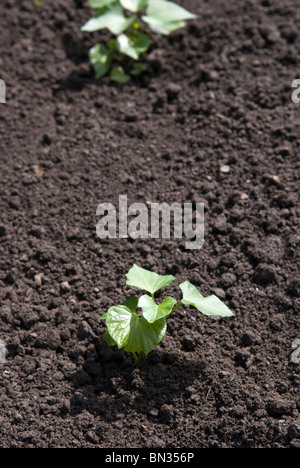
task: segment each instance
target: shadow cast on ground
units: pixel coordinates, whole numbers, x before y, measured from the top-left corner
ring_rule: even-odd
[[[95,353],[87,357],[82,369],[73,376],[72,383],[74,387],[74,393],[71,403],[71,414],[76,415],[86,410],[95,416],[99,415],[108,422],[117,421],[119,413],[132,413],[133,410],[140,415],[157,415],[160,408],[166,405],[172,405],[177,398],[184,396],[189,386],[205,372],[205,362],[187,359],[185,354],[179,357],[178,354],[158,350],[154,350],[143,363],[140,368],[136,368],[130,356],[125,352],[106,347],[106,344],[101,343],[96,346]],[[162,413],[160,418],[165,419],[166,415]]]

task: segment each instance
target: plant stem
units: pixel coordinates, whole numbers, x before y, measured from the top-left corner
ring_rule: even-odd
[[[181,300],[176,306],[175,305],[170,314],[170,315],[174,313],[182,304]]]
[[[141,365],[142,359],[144,355],[144,354],[145,353],[141,352],[139,354],[138,352],[138,356],[136,353],[133,353],[135,358],[135,363],[138,368]]]
[[[177,305],[174,306],[174,307],[171,311],[165,318],[167,319],[179,308],[182,304],[181,300]]]

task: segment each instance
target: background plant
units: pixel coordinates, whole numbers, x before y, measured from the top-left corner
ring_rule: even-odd
[[[176,30],[185,26],[187,20],[196,18],[196,16],[180,6],[168,0],[88,0],[91,7],[97,10],[95,16],[86,23],[81,29],[82,31],[93,32],[103,29],[108,29],[115,37],[106,45],[99,43],[90,49],[89,57],[97,78],[110,74],[111,80],[123,83],[128,82],[132,76],[139,75],[146,69],[146,65],[142,58],[151,45],[150,32],[167,35]],[[130,58],[134,62],[127,73],[120,62],[122,55]]]
[[[132,353],[138,365],[143,357],[146,356],[162,341],[167,329],[167,319],[172,314],[182,305],[192,306],[205,315],[210,316],[231,317],[234,315],[224,303],[219,298],[214,295],[204,297],[193,284],[187,281],[179,285],[182,292],[182,300],[178,303],[176,299],[167,296],[160,304],[156,304],[155,297],[156,292],[165,287],[170,285],[176,278],[170,275],[162,276],[144,269],[136,265],[134,265],[126,276],[126,284],[148,292],[150,294],[142,295],[139,299],[135,296],[131,297],[121,304],[110,308],[100,319],[105,320],[108,332],[104,334],[104,338],[109,346],[117,345],[119,349],[123,348],[126,351]],[[138,308],[142,310],[142,315],[137,312]]]

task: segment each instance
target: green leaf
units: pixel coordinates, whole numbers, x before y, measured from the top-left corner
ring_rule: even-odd
[[[107,316],[106,325],[108,329],[108,333],[117,344],[119,349],[125,346],[128,341],[130,332],[130,323],[133,315],[129,309],[125,306],[115,306],[108,309]]]
[[[131,79],[129,75],[127,75],[122,66],[118,66],[113,68],[110,74],[110,79],[113,81],[124,84],[130,81],[130,79]]]
[[[118,36],[116,44],[117,49],[122,53],[129,56],[135,60],[138,60],[140,54],[146,52],[150,46],[151,42],[147,34],[141,33],[133,39],[129,38],[126,34],[122,34]]]
[[[166,332],[167,328],[166,319],[157,320],[155,323],[151,324],[143,317],[133,317],[130,324],[130,332],[128,341],[124,348],[125,351],[133,353],[138,353],[143,352],[147,356],[162,340]]]
[[[173,297],[167,297],[161,304],[157,305],[151,297],[147,295],[143,295],[139,300],[138,306],[142,308],[144,317],[149,323],[153,323],[158,320],[162,318],[167,317],[172,311],[174,306],[177,302]]]
[[[100,78],[108,73],[110,69],[112,60],[112,52],[107,49],[103,44],[97,44],[89,50],[89,55],[90,61],[93,66],[95,73],[96,79]]]
[[[126,284],[140,289],[145,290],[151,294],[153,294],[162,288],[171,284],[176,278],[170,275],[165,276],[159,275],[155,273],[144,269],[134,264],[133,266],[126,276],[127,279]]]
[[[120,0],[120,2],[124,8],[135,13],[141,10],[142,10],[146,9],[148,1],[149,0]]]
[[[122,305],[128,308],[132,313],[136,313],[136,310],[138,306],[138,298],[135,296],[133,296],[131,297],[122,303]]]
[[[235,316],[226,305],[217,297],[213,295],[208,297],[203,297],[196,287],[187,281],[180,285],[180,290],[181,288],[183,294],[183,298],[182,303],[186,305],[190,305],[196,308],[205,315],[210,316],[230,317]]]
[[[116,346],[117,344],[109,334],[108,332],[102,335],[102,336],[105,341],[109,347]]]
[[[102,8],[97,12],[96,16],[89,20],[81,29],[82,31],[87,32],[94,32],[105,28],[109,29],[112,34],[118,35],[124,31],[135,21],[136,17],[135,15],[128,18],[125,17],[123,7],[118,3],[114,3],[106,7]]]
[[[149,0],[148,4],[147,13],[148,16],[159,20],[163,23],[169,23],[179,21],[183,21],[193,19],[195,19],[197,16],[188,11],[182,7],[173,2],[166,0]]]
[[[147,65],[144,63],[139,62],[135,62],[133,66],[133,68],[130,73],[131,73],[132,76],[138,76],[142,74],[147,68]]]
[[[180,21],[168,23],[163,23],[159,20],[155,19],[156,18],[143,17],[143,19],[155,33],[159,34],[168,35],[174,31],[184,27],[187,24],[183,21]]]
[[[106,320],[107,318],[107,313],[103,314],[100,318],[99,316],[99,320]]]
[[[133,296],[128,299],[124,301],[121,305],[122,306],[126,306],[124,307],[128,308],[131,313],[136,313],[136,310],[138,306],[138,298],[134,296]],[[107,320],[108,312],[107,312],[100,317],[99,316],[99,320]]]
[[[142,18],[150,27],[153,31],[162,34],[169,34],[173,31],[182,27],[185,26],[185,21],[188,20],[195,19],[197,16],[191,13],[182,7],[170,1],[164,0],[149,0],[148,5],[147,11],[147,15],[143,16]]]
[[[160,343],[165,334],[167,326],[165,319],[158,320],[153,324],[148,323],[145,318],[133,313],[125,306],[117,306],[109,309],[106,323],[110,337],[115,341],[119,349],[123,347],[125,351],[133,353],[138,353],[142,352],[146,355],[156,346]]]
[[[88,0],[89,5],[93,8],[95,9],[99,9],[107,6],[113,3],[115,3],[116,0]]]

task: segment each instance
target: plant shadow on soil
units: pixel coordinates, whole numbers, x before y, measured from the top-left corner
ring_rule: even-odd
[[[62,45],[67,57],[76,65],[76,70],[72,70],[64,79],[58,81],[54,94],[67,91],[80,93],[87,85],[103,88],[107,84],[111,87],[117,90],[122,88],[124,85],[110,80],[107,76],[100,79],[95,79],[93,68],[89,60],[89,48],[78,42],[78,40],[73,38],[71,34],[65,34],[62,41]],[[156,79],[162,66],[158,57],[155,53],[155,48],[153,45],[149,52],[150,58],[151,56],[150,52],[154,50],[152,60],[145,56],[145,62],[147,65],[147,70],[139,76],[132,77],[130,81],[125,85],[133,88],[147,88],[151,79],[155,77]],[[132,64],[128,58],[124,56],[122,64],[125,68],[131,68]]]
[[[69,92],[79,93],[83,91],[85,87],[90,85],[95,86],[100,89],[108,83],[110,87],[117,91],[122,88],[122,84],[116,83],[109,81],[105,82],[102,80],[109,80],[106,76],[104,79],[95,81],[94,75],[92,70],[88,68],[89,64],[80,71],[72,71],[64,80],[60,80],[57,84],[53,91],[54,95],[64,92],[68,91]],[[149,75],[144,74],[144,76],[138,77],[126,84],[126,86],[130,86],[133,90],[136,88],[147,88],[150,77]]]
[[[75,65],[79,65],[84,62],[88,62],[88,48],[83,45],[81,41],[80,42],[77,38],[73,38],[72,34],[68,33],[65,33],[62,39],[62,45],[68,59],[72,61]]]
[[[133,359],[129,354],[114,348],[107,348],[106,343],[98,343],[95,348],[86,358],[82,369],[73,376],[72,381],[74,388],[74,393],[71,403],[71,414],[76,415],[86,410],[96,416],[100,415],[106,422],[113,422],[117,420],[120,413],[134,412],[151,418],[159,416],[160,422],[165,422],[169,417],[167,409],[160,410],[167,405],[174,405],[175,399],[187,396],[189,389],[195,380],[204,377],[206,364],[203,360],[193,361],[184,354],[173,353],[160,350],[155,350],[151,352],[139,368],[135,367]]]
[[[93,80],[92,75],[85,72],[81,73],[80,71],[72,71],[64,80],[60,80],[57,84],[57,86],[54,90],[54,94],[56,95],[59,93],[66,91],[80,93],[84,89],[86,85],[90,84]]]

